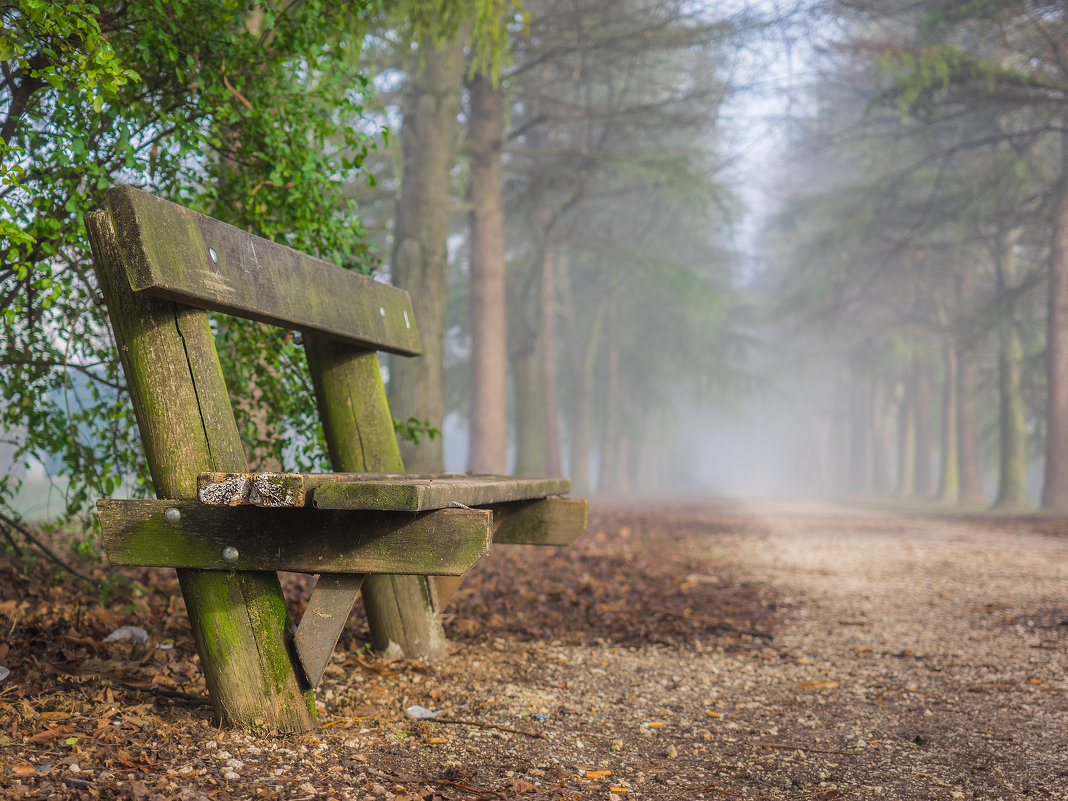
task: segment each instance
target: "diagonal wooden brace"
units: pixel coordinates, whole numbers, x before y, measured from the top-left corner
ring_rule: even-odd
[[[319,683],[360,591],[365,575],[355,574],[323,573],[319,577],[309,599],[307,607],[294,635],[293,642],[309,686],[314,689]]]

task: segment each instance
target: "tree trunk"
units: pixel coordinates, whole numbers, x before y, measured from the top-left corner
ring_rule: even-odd
[[[958,294],[960,302],[959,324],[956,333],[956,411],[958,462],[960,484],[958,498],[959,506],[965,506],[984,503],[983,477],[977,449],[975,357],[974,335],[970,329],[974,316],[974,306],[976,273],[974,265],[970,264],[958,275]]]
[[[464,64],[463,49],[466,28],[462,26],[460,32],[437,48],[429,35],[421,42],[418,66],[406,91],[401,137],[404,164],[400,196],[397,208],[391,269],[394,284],[409,291],[423,346],[422,357],[413,359],[393,358],[390,367],[390,403],[393,415],[403,420],[414,417],[440,429],[444,418],[443,356],[447,266],[448,206],[451,167],[455,150]],[[419,444],[403,440],[400,454],[407,469],[416,472],[439,472],[444,469],[442,438],[423,437]]]
[[[1022,347],[1010,307],[1002,312],[998,327],[999,430],[1000,440],[999,467],[999,487],[995,502],[995,508],[1016,508],[1029,506],[1026,488],[1026,440],[1024,407],[1021,389],[1021,364],[1023,357]],[[1014,245],[1018,237],[1016,231],[1009,235],[1002,236],[996,261],[998,291],[1002,298],[1007,297],[1014,284],[1016,270]]]
[[[956,398],[957,386],[956,375],[957,371],[956,352],[952,344],[947,344],[944,349],[944,378],[942,392],[941,462],[938,498],[944,501],[956,501],[959,496],[960,483],[957,440],[958,430],[956,416],[958,406]]]
[[[1042,506],[1061,511],[1068,511],[1068,133],[1062,136],[1062,174],[1057,188],[1058,198],[1053,223],[1054,227],[1053,240],[1049,263],[1049,300],[1047,326],[1047,355],[1048,389],[1046,459],[1042,496]]]
[[[546,460],[545,416],[540,407],[542,399],[542,372],[535,334],[521,313],[512,317],[509,323],[510,335],[509,353],[513,376],[516,425],[516,459],[514,472],[521,475],[536,475],[543,471]]]
[[[913,378],[910,370],[905,376],[901,395],[898,407],[898,458],[897,462],[898,472],[897,493],[899,497],[908,497],[913,493],[916,458],[915,453],[913,385]]]
[[[870,419],[870,406],[867,389],[863,377],[857,368],[858,357],[854,357],[849,377],[850,430],[849,435],[849,474],[846,478],[847,482],[846,487],[851,494],[864,495],[871,490],[869,465],[870,451],[869,447]]]
[[[603,492],[612,492],[617,490],[617,466],[619,437],[617,422],[618,403],[619,351],[609,336],[607,360],[607,375],[605,383],[605,396],[603,402],[603,410],[598,489]]]
[[[918,498],[929,498],[931,493],[930,403],[930,379],[927,360],[919,353],[913,355],[912,367],[913,373],[913,391],[912,395],[915,445],[914,450],[915,465],[913,479],[913,495]]]
[[[556,316],[555,265],[556,251],[550,240],[547,244],[542,267],[541,288],[541,324],[539,334],[539,346],[542,375],[542,406],[545,418],[544,429],[546,439],[545,463],[540,472],[550,476],[558,476],[562,473],[559,444],[556,350]]]
[[[887,411],[889,405],[884,381],[880,376],[873,381],[871,405],[869,411],[870,439],[872,447],[872,488],[876,495],[882,496],[888,494],[890,487],[890,480],[888,472],[887,437],[889,421]]]
[[[503,99],[501,91],[488,76],[480,73],[469,81],[470,112],[467,129],[467,144],[470,155],[470,284],[471,386],[468,469],[475,473],[502,473],[506,470],[507,446],[506,396],[507,392],[507,349],[505,269],[505,242],[501,161]]]
[[[566,345],[565,350],[570,376],[570,398],[569,421],[570,447],[569,473],[572,483],[572,492],[577,495],[587,494],[590,490],[590,457],[593,441],[592,424],[593,392],[593,373],[600,344],[600,335],[607,304],[607,296],[602,296],[587,328],[580,333],[576,318],[570,276],[570,266],[567,260],[560,262],[561,283],[566,289],[562,297],[562,316]]]

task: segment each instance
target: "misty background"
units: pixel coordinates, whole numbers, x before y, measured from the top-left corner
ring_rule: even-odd
[[[424,342],[423,358],[383,360],[408,470],[568,474],[575,494],[849,495],[973,506],[1068,508],[1068,105],[1068,17],[1062,3],[838,0],[718,3],[575,0],[401,4],[388,14],[370,3],[342,10],[311,1],[274,15],[256,4],[239,13],[199,0],[164,25],[137,2],[89,14],[68,2],[40,20],[14,6],[4,12],[3,205],[0,503],[29,516],[77,515],[97,496],[151,492],[104,312],[99,307],[82,220],[108,185],[124,181],[410,290]],[[304,470],[327,467],[297,333],[219,321],[216,338],[250,461],[255,469]],[[43,62],[55,73],[51,84],[30,76]],[[188,20],[215,19],[206,33]]]

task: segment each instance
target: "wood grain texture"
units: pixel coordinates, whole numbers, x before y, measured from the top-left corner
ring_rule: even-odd
[[[108,309],[156,492],[160,498],[195,498],[197,474],[205,470],[244,471],[246,464],[205,312],[130,291],[123,249],[109,213],[97,212],[86,219],[100,286]],[[179,569],[178,576],[208,688],[218,718],[227,725],[258,731],[307,731],[315,726],[314,696],[298,681],[284,636],[289,620],[280,584],[275,573],[230,574]]]
[[[421,346],[410,299],[405,291],[288,248],[128,186],[116,186],[105,194],[118,233],[125,269],[131,289],[178,301],[195,307],[216,310],[293,329],[318,332],[360,346],[406,355],[419,354]]]
[[[294,646],[297,652],[309,685],[314,688],[318,685],[358,596],[365,575],[325,573],[320,575],[313,589],[303,616],[294,635]]]
[[[254,507],[209,507],[194,501],[158,500],[100,500],[97,505],[105,549],[112,564],[175,567],[230,571],[273,571],[357,573],[389,573],[427,575],[461,575],[489,550],[491,514],[488,510],[450,509],[421,514],[327,511],[312,509],[265,509]],[[170,522],[165,515],[170,508],[176,510],[178,519]],[[225,551],[228,547],[236,550],[228,560]]]
[[[307,336],[305,345],[331,463],[336,471],[399,473],[404,471],[376,354],[319,336]],[[445,654],[446,642],[442,625],[435,611],[427,578],[423,576],[372,575],[363,583],[362,592],[372,646],[380,652],[421,659],[435,659]]]
[[[214,505],[254,505],[270,507],[291,507],[312,506],[325,509],[387,510],[416,512],[458,506],[476,506],[541,498],[568,492],[571,482],[563,478],[515,477],[457,474],[430,474],[324,473],[320,474],[274,473],[245,474],[231,473],[203,473],[198,478],[198,496],[203,503]]]
[[[548,498],[550,499],[498,504],[489,507],[493,513],[493,544],[518,544],[556,546],[570,545],[584,532],[588,524],[588,501],[581,499]]]

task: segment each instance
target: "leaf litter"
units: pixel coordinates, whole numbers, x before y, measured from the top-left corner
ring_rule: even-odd
[[[454,653],[436,664],[379,660],[365,650],[366,622],[355,612],[319,690],[321,728],[305,736],[255,737],[215,727],[174,574],[163,570],[127,571],[131,580],[120,600],[102,604],[95,586],[0,562],[0,662],[12,673],[0,686],[0,795],[6,798],[353,799],[601,799],[1068,798],[1068,616],[1062,609],[1068,569],[1068,523],[1043,520],[1041,532],[1007,519],[903,515],[816,505],[691,502],[647,508],[599,506],[583,539],[567,550],[499,547],[471,573],[444,619]],[[293,611],[299,615],[310,580],[286,575]],[[108,634],[124,628],[146,633],[105,643]],[[408,714],[416,706],[436,717]]]

